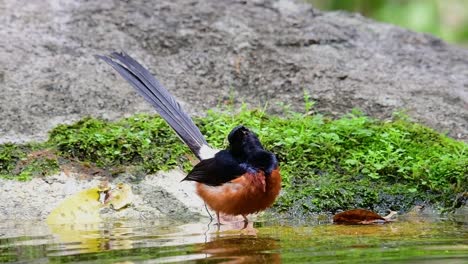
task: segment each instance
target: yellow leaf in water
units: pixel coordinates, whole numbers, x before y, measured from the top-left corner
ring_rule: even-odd
[[[103,191],[107,190],[100,186],[98,187],[90,188],[68,197],[63,201],[51,212],[47,218],[46,222],[49,224],[92,223],[100,222],[101,220],[99,212],[103,205],[99,202],[100,194]]]

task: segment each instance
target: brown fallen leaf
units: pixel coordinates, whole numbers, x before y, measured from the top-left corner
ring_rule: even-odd
[[[333,218],[333,222],[337,224],[366,224],[385,223],[393,221],[390,218],[396,214],[396,212],[392,212],[387,216],[383,217],[374,212],[368,210],[362,209],[353,209],[351,210],[345,211],[341,213],[336,214]]]

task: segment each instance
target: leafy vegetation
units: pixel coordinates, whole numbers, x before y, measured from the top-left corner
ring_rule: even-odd
[[[234,114],[232,110],[223,112],[209,111],[206,117],[195,119],[206,138],[214,147],[222,148],[227,145],[226,136],[235,125],[244,124],[255,131],[266,148],[275,153],[279,158],[283,179],[283,194],[278,200],[275,207],[278,212],[303,215],[313,212],[334,212],[340,209],[367,208],[375,211],[394,210],[407,210],[416,203],[429,203],[448,209],[458,207],[465,201],[468,187],[468,144],[453,140],[422,125],[414,123],[397,114],[392,121],[375,120],[355,111],[337,120],[329,119],[321,115],[306,115],[298,113],[287,113],[285,117],[269,115],[260,110],[249,110],[244,108]],[[73,160],[106,168],[133,165],[141,166],[148,173],[180,166],[187,171],[191,168],[190,160],[194,160],[188,148],[182,144],[175,134],[159,116],[137,115],[115,122],[86,118],[71,125],[60,125],[51,131],[48,141],[33,148],[8,144],[0,146],[0,172],[4,177],[24,179],[45,174],[47,170],[56,171],[60,159]],[[309,109],[313,105],[306,102]]]
[[[316,7],[327,10],[344,10],[361,13],[365,16],[381,21],[401,26],[415,31],[429,33],[437,36],[451,43],[458,43],[466,46],[468,43],[468,15],[465,11],[468,7],[468,2],[464,0],[401,0],[397,1],[393,0],[350,0],[346,1],[338,0],[323,1],[319,0],[306,0]]]

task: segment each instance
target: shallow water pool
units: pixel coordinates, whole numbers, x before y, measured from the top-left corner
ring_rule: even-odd
[[[287,221],[255,222],[243,229],[243,222],[236,222],[224,225],[219,228],[203,218],[190,223],[179,223],[167,220],[115,221],[98,224],[48,226],[42,222],[23,222],[7,221],[0,224],[0,262],[41,263],[60,263],[64,262],[83,263],[166,263],[174,262],[203,263],[362,263],[370,262],[389,263],[468,263],[468,222],[442,219],[413,218],[382,225],[353,226],[326,224],[291,223]]]

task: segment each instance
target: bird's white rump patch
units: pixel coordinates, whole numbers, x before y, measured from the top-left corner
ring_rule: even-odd
[[[221,150],[211,148],[211,147],[207,145],[204,145],[200,148],[199,155],[202,160],[209,159],[214,157],[216,153],[217,153]]]

